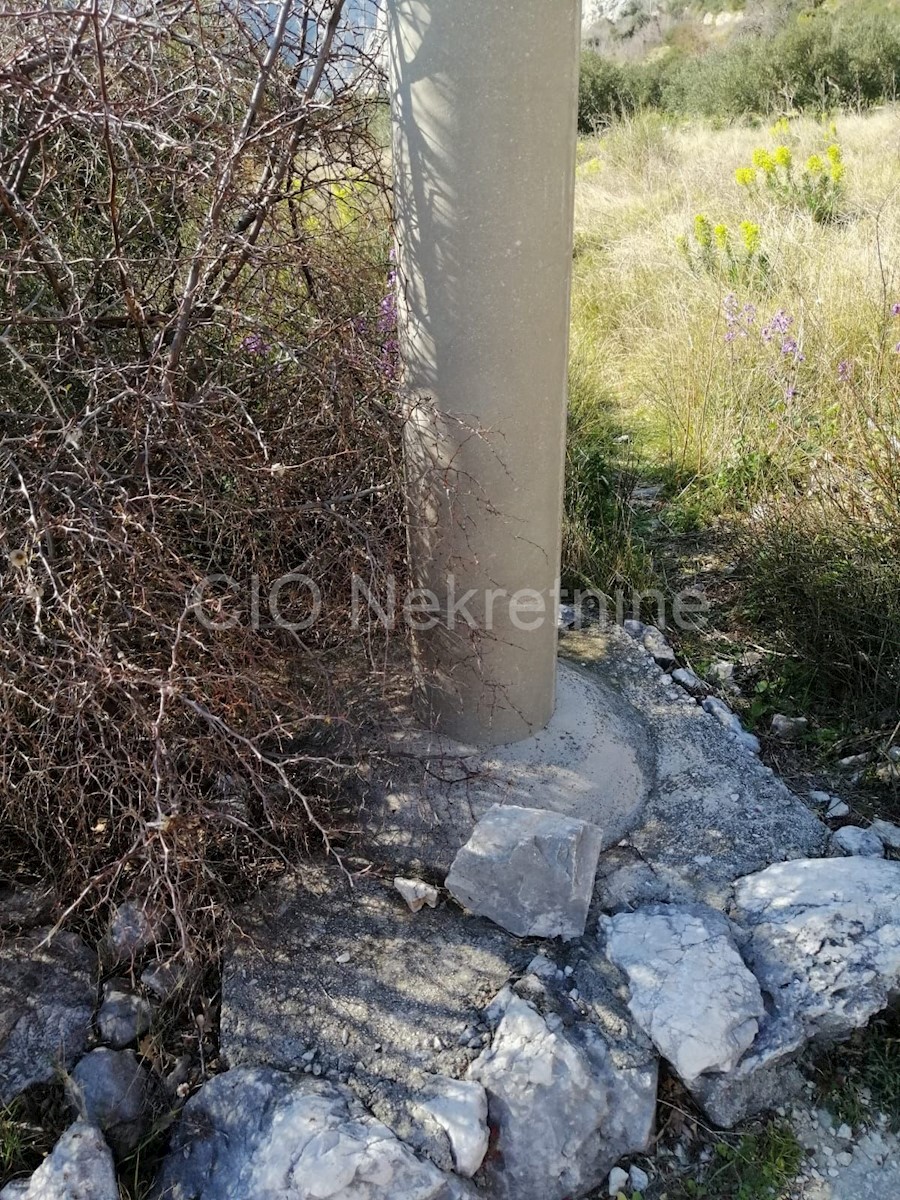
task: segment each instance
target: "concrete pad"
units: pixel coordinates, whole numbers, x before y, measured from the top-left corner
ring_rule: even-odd
[[[561,640],[561,653],[613,697],[625,724],[640,721],[645,742],[652,747],[651,787],[646,801],[620,845],[632,853],[624,874],[630,905],[659,901],[703,901],[721,909],[729,902],[733,881],[775,862],[823,855],[830,831],[797,796],[727,730],[707,714],[686,691],[666,679],[651,657],[615,624],[606,629],[567,634]],[[619,906],[617,871],[605,871],[602,857],[596,897],[601,908],[611,910]]]
[[[391,740],[395,758],[377,783],[363,816],[364,831],[361,843],[366,855],[445,876],[459,847],[467,841],[477,821],[495,804],[547,810],[597,825],[601,829],[603,849],[613,845],[636,825],[652,789],[654,753],[649,733],[638,711],[625,704],[601,681],[562,661],[559,667],[557,708],[549,725],[536,736],[509,746],[478,749],[424,731],[407,719]]]
[[[546,730],[525,742],[485,751],[444,740],[406,725],[393,741],[396,757],[372,792],[363,819],[361,846],[367,857],[403,867],[402,873],[445,876],[456,853],[490,805],[505,804],[547,809],[594,823],[602,830],[604,851],[617,846],[616,854],[601,854],[595,898],[600,910],[609,911],[655,901],[704,901],[722,909],[728,902],[732,881],[778,861],[824,854],[829,829],[731,733],[706,713],[691,695],[665,677],[648,652],[616,625],[606,629],[561,633],[558,710]]]

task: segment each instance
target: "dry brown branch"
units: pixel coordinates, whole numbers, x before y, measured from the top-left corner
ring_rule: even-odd
[[[389,267],[380,101],[349,45],[342,0],[281,4],[272,22],[267,5],[205,5],[176,0],[91,0],[74,8],[0,13],[0,793],[0,877],[23,872],[55,881],[68,918],[136,890],[171,909],[185,940],[220,923],[230,903],[301,851],[340,851],[352,820],[340,792],[364,758],[380,682],[365,663],[384,663],[386,633],[378,626],[350,627],[351,579],[357,573],[374,589],[402,568],[401,462],[393,380],[393,333],[383,307]],[[288,629],[268,611],[273,586],[294,621],[307,613],[305,588],[283,582],[292,574],[313,577],[322,593],[321,618],[309,628]]]

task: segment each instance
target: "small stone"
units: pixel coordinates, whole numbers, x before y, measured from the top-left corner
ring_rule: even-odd
[[[630,619],[626,619],[623,623],[623,629],[630,637],[638,641],[642,641],[646,626],[641,621]]]
[[[92,1051],[79,1061],[67,1081],[70,1098],[82,1118],[99,1127],[116,1153],[125,1157],[135,1150],[150,1127],[152,1116],[150,1078],[132,1050],[117,1051],[102,1047]]]
[[[844,771],[856,771],[866,766],[871,761],[871,756],[868,752],[847,756],[839,760],[837,766]]]
[[[702,706],[704,711],[726,728],[739,735],[744,732],[739,718],[723,701],[716,697],[707,697]]]
[[[558,626],[559,630],[570,629],[576,624],[577,616],[577,612],[573,605],[565,604],[560,604],[558,612]]]
[[[335,961],[339,964],[345,964],[351,962],[351,956],[350,952],[344,951],[337,955]]]
[[[114,1048],[121,1049],[133,1042],[151,1028],[153,1009],[149,1001],[131,989],[127,983],[120,979],[113,979],[104,984],[104,999],[97,1016],[97,1024],[102,1040]]]
[[[804,717],[789,717],[783,714],[775,714],[772,719],[771,725],[772,733],[781,740],[792,741],[804,736],[809,731],[809,720]]]
[[[132,960],[151,948],[162,939],[166,931],[166,921],[164,916],[146,902],[130,900],[117,906],[112,913],[109,924],[99,946],[99,953],[106,964],[113,967]]]
[[[465,1080],[460,1081],[436,1075],[430,1080],[426,1097],[420,1101],[421,1106],[443,1129],[450,1143],[454,1168],[457,1173],[467,1178],[474,1176],[481,1166],[489,1148],[488,1099],[484,1088],[478,1083]]]
[[[648,1173],[636,1165],[632,1165],[629,1170],[629,1181],[632,1189],[643,1194],[649,1186],[650,1180]]]
[[[583,934],[602,842],[602,832],[592,824],[551,812],[508,805],[493,805],[477,824],[468,842],[457,852],[445,885],[460,905],[488,918],[517,936],[576,938]]]
[[[725,690],[729,690],[734,688],[735,663],[727,660],[717,660],[710,665],[707,672],[707,677],[712,684]]]
[[[880,819],[875,819],[871,824],[870,829],[881,841],[884,846],[890,849],[896,850],[900,850],[900,826]]]
[[[882,842],[876,834],[870,830],[855,826],[845,826],[834,833],[831,838],[830,844],[832,852],[841,855],[881,858],[884,856],[884,847]]]
[[[687,668],[678,668],[672,672],[672,678],[674,682],[678,684],[695,697],[704,696],[708,693],[709,689],[706,683],[693,671]]]
[[[608,1183],[608,1192],[609,1196],[615,1198],[629,1185],[629,1173],[619,1167],[615,1167],[609,1174]]]
[[[838,797],[833,797],[826,811],[826,819],[834,820],[841,819],[849,815],[851,810],[849,805]]]
[[[737,736],[740,744],[751,753],[758,755],[761,750],[761,745],[758,738],[750,732],[742,730]]]
[[[643,646],[651,655],[657,664],[666,671],[676,663],[676,655],[674,649],[659,630],[649,625],[644,631],[642,642]]]
[[[833,798],[828,792],[819,790],[812,790],[807,794],[812,804],[819,806],[826,806],[830,804]]]
[[[835,1135],[838,1139],[846,1141],[852,1139],[852,1128],[847,1123],[843,1123],[837,1130]]]
[[[412,912],[418,912],[426,905],[431,908],[435,908],[439,900],[439,893],[436,888],[420,880],[400,878],[393,879],[394,886],[406,902]]]
[[[835,1157],[835,1161],[840,1165],[845,1167],[850,1166],[853,1162],[853,1155],[847,1151],[841,1151]]]
[[[186,985],[190,977],[190,970],[183,963],[173,962],[158,962],[150,965],[142,973],[140,977],[141,984],[161,1002],[165,1002]]]

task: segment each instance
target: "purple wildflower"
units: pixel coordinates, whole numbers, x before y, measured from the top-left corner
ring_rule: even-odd
[[[892,316],[896,317],[900,317],[900,302],[895,302],[891,308],[891,312]]]
[[[268,353],[271,348],[259,332],[254,332],[243,339],[241,344],[246,353],[254,355],[263,355]]]
[[[843,360],[838,364],[837,373],[838,380],[842,382],[851,382],[853,374],[853,363],[847,360]]]
[[[788,401],[792,400],[796,395],[797,393],[797,388],[792,385],[788,385],[785,390],[785,399]]]

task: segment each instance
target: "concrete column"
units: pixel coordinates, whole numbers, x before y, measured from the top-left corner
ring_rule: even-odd
[[[580,24],[580,0],[386,0],[391,87],[401,338],[409,414],[407,448],[412,585],[435,595],[442,615],[435,627],[414,636],[414,659],[422,713],[431,726],[467,743],[496,744],[524,739],[544,726],[554,712],[558,589],[565,438],[565,409]],[[423,593],[417,624],[427,624],[430,598]],[[474,593],[454,614],[453,604]]]

